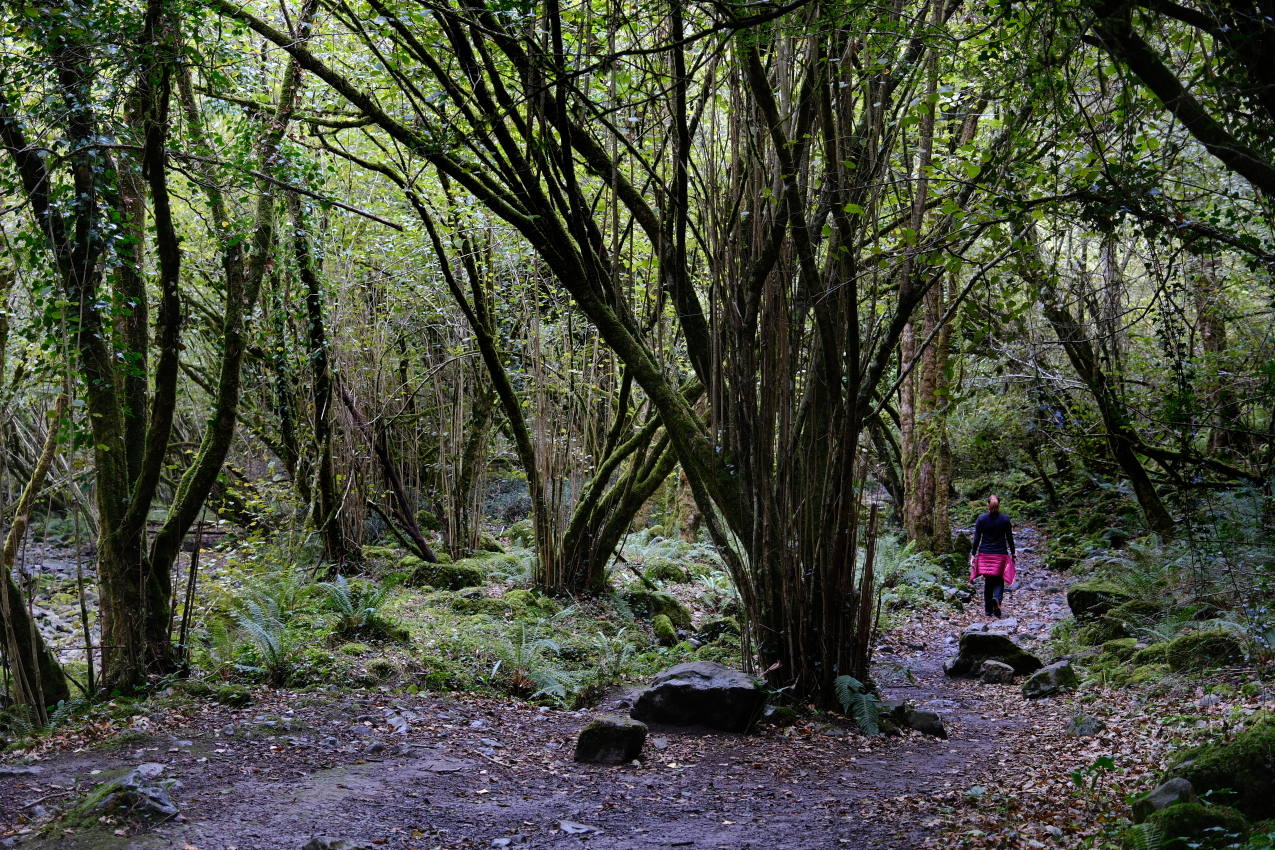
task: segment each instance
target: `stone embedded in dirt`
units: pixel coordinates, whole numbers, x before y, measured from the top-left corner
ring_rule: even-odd
[[[1074,689],[1078,683],[1078,678],[1070,661],[1063,660],[1043,668],[1034,673],[1023,685],[1023,695],[1028,698],[1038,698],[1052,695],[1066,689]]]
[[[910,710],[907,715],[907,725],[918,732],[935,737],[946,739],[948,735],[940,716],[935,712],[919,710]]]
[[[180,812],[159,780],[165,765],[151,762],[140,765],[117,779],[104,783],[89,794],[80,806],[83,814],[121,812],[137,818],[159,817],[166,820],[176,816]]]
[[[584,727],[578,735],[574,756],[575,762],[607,764],[625,764],[638,758],[646,739],[647,727],[643,722],[620,716],[608,715],[597,718]]]
[[[1105,723],[1094,717],[1086,715],[1071,718],[1065,731],[1068,736],[1079,737],[1093,737],[1107,728]]]
[[[961,634],[958,655],[945,663],[944,668],[948,676],[974,676],[986,660],[995,660],[1010,665],[1017,674],[1028,674],[1040,669],[1043,665],[1039,659],[1019,646],[1007,634],[991,631],[978,631],[971,629]]]
[[[979,670],[979,675],[981,682],[989,684],[1007,684],[1012,683],[1016,674],[1014,669],[1011,665],[992,659],[983,662]]]
[[[747,732],[760,716],[767,696],[753,679],[742,672],[714,662],[697,661],[677,665],[658,674],[647,689],[641,692],[630,714],[636,720],[677,725],[703,725],[724,731]]]
[[[566,834],[580,835],[592,833],[598,833],[601,831],[596,827],[568,820],[563,820],[559,822],[559,829]]]
[[[346,839],[327,836],[314,836],[303,846],[302,850],[372,850],[372,844],[363,841]]]
[[[1132,801],[1132,808],[1135,822],[1140,823],[1144,821],[1153,813],[1174,804],[1194,801],[1196,797],[1193,787],[1189,781],[1183,778],[1178,777],[1171,779],[1154,789],[1139,796]]]

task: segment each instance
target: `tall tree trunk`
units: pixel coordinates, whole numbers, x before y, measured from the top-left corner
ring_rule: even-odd
[[[929,287],[917,316],[906,323],[900,343],[900,369],[911,369],[912,373],[903,377],[899,391],[904,503],[902,513],[905,534],[922,550],[937,553],[947,552],[950,537],[947,514],[947,481],[943,471],[950,468],[950,460],[946,460],[946,412],[947,324],[944,319],[944,291],[942,283]],[[935,106],[938,81],[936,56],[931,52],[926,59],[926,106],[919,122],[911,226],[916,233],[922,232],[929,200],[929,173],[932,163],[935,126]],[[903,286],[914,287],[920,283],[912,278],[930,273],[926,268],[917,269],[910,254],[902,274]],[[930,14],[937,20],[937,3]]]
[[[1226,298],[1211,258],[1205,257],[1199,260],[1200,267],[1196,276],[1193,290],[1201,347],[1205,363],[1205,382],[1203,391],[1211,402],[1210,428],[1207,446],[1210,453],[1243,456],[1251,449],[1252,441],[1247,433],[1243,408],[1233,382],[1223,376],[1228,349],[1225,306]]]
[[[323,543],[325,560],[340,572],[352,552],[339,517],[340,502],[333,467],[332,444],[332,419],[333,385],[327,328],[323,307],[324,299],[318,265],[310,246],[309,229],[305,220],[299,195],[291,192],[286,198],[293,229],[293,248],[299,275],[304,286],[307,322],[308,356],[312,376],[311,409],[313,437],[317,459],[314,492],[314,517]]]

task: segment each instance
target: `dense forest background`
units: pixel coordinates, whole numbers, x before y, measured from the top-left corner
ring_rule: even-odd
[[[16,723],[47,724],[51,712],[189,677],[296,685],[348,677],[350,656],[376,681],[415,671],[418,687],[491,690],[562,705],[586,704],[613,683],[685,656],[743,664],[790,704],[832,709],[871,680],[871,648],[899,609],[952,601],[965,581],[964,529],[991,492],[1018,521],[1047,529],[1046,567],[1095,571],[1122,601],[1142,599],[1138,637],[1206,630],[1232,635],[1259,665],[1270,659],[1271,480],[1275,466],[1275,341],[1272,337],[1275,169],[1275,12],[1266,3],[960,0],[713,2],[320,0],[239,4],[238,0],[5,0],[0,38],[0,364],[4,691]],[[1059,639],[1097,645],[1128,633],[1079,622]]]

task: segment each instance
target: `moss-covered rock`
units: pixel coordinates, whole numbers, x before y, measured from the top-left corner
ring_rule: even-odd
[[[1243,662],[1245,655],[1243,645],[1235,635],[1227,631],[1214,630],[1189,633],[1180,636],[1168,643],[1165,652],[1167,664],[1176,672],[1198,671],[1214,667]]]
[[[1047,569],[1059,572],[1064,572],[1073,569],[1079,561],[1079,556],[1073,552],[1067,551],[1056,551],[1048,554],[1045,558],[1044,564]]]
[[[1275,818],[1275,716],[1267,715],[1256,722],[1229,742],[1197,748],[1185,754],[1186,758],[1167,771],[1166,778],[1179,777],[1187,779],[1200,796],[1212,793],[1217,799],[1223,799],[1250,818],[1257,820]]]
[[[1071,586],[1067,592],[1067,601],[1077,621],[1093,621],[1120,605],[1132,600],[1132,594],[1110,582],[1102,580],[1089,580]]]
[[[1123,629],[1117,624],[1111,623],[1105,617],[1092,621],[1087,621],[1079,624],[1072,633],[1072,639],[1079,646],[1101,646],[1112,640],[1127,637]]]
[[[1099,538],[1102,543],[1108,548],[1113,549],[1122,549],[1129,543],[1133,535],[1129,532],[1123,529],[1116,527],[1108,527],[1100,533]]]
[[[486,552],[503,553],[505,549],[498,539],[491,533],[487,531],[481,532],[478,547],[479,549]]]
[[[398,563],[402,558],[404,553],[393,547],[368,545],[361,548],[361,553],[362,559],[366,562],[379,562]]]
[[[184,681],[180,685],[180,690],[193,697],[202,698],[211,697],[214,690],[213,686],[201,679],[189,679]]]
[[[419,666],[417,677],[419,683],[432,690],[466,690],[472,688],[475,683],[470,673],[457,663],[449,659],[435,656],[423,656],[416,661]]]
[[[1198,802],[1186,802],[1173,805],[1151,814],[1143,824],[1126,831],[1124,838],[1124,847],[1134,850],[1148,846],[1146,836],[1158,834],[1164,848],[1220,848],[1234,846],[1243,841],[1249,831],[1247,821],[1240,812],[1227,806],[1206,804]]]
[[[1116,606],[1102,616],[1104,620],[1118,625],[1121,630],[1127,635],[1131,635],[1159,620],[1163,612],[1162,608],[1158,603],[1142,599],[1133,599]]]
[[[463,560],[450,564],[426,562],[414,556],[408,556],[400,561],[399,568],[407,573],[406,584],[413,587],[428,586],[450,590],[458,590],[485,585],[487,578],[485,571],[470,559]]]
[[[573,760],[585,763],[624,764],[638,758],[647,735],[647,725],[630,717],[615,716],[603,716],[591,722],[579,732]]]
[[[252,703],[252,694],[245,686],[227,684],[215,688],[212,694],[213,701],[232,707],[243,707]]]
[[[658,614],[652,620],[652,628],[658,643],[663,646],[672,646],[678,642],[677,632],[670,618],[664,614]]]
[[[703,643],[710,643],[720,640],[723,636],[730,635],[739,636],[741,632],[738,620],[734,617],[717,617],[704,620],[695,633],[695,637]]]
[[[374,680],[380,682],[390,681],[399,677],[402,671],[397,662],[388,658],[375,658],[367,663],[366,668],[369,677]]]
[[[1103,654],[1120,661],[1125,661],[1130,659],[1136,650],[1137,646],[1137,642],[1135,638],[1117,638],[1106,641],[1102,644]]]
[[[652,618],[658,615],[665,615],[675,627],[689,628],[691,624],[691,614],[689,610],[668,593],[635,588],[631,588],[621,593],[621,597],[637,616]]]
[[[1167,664],[1167,658],[1168,642],[1157,642],[1135,651],[1131,659],[1132,663],[1139,666],[1157,664]]]
[[[664,558],[653,558],[646,562],[643,574],[647,580],[654,582],[677,583],[684,583],[690,580],[687,571],[681,564],[670,559]]]
[[[337,650],[342,654],[352,656],[360,656],[371,651],[372,647],[363,643],[352,642],[341,645]]]
[[[959,645],[959,654],[945,663],[945,672],[950,676],[976,676],[985,660],[996,660],[1009,665],[1020,675],[1033,673],[1044,666],[1040,659],[1018,646],[1007,634],[970,630],[962,634]]]

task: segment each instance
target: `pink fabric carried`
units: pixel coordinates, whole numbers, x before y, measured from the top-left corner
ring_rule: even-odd
[[[1004,576],[1007,584],[1011,584],[1015,575],[1012,558],[1007,554],[990,554],[982,553],[977,555],[971,568],[971,582],[979,575],[990,576]]]
[[[1016,577],[1015,561],[1011,555],[1003,572],[1003,576],[1006,587],[1014,584]]]

